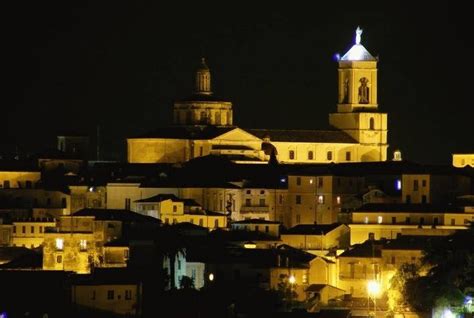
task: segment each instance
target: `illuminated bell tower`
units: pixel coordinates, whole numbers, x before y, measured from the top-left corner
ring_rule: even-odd
[[[378,112],[377,91],[377,59],[370,54],[361,43],[362,30],[358,27],[356,31],[356,36],[355,43],[349,51],[339,60],[338,77],[338,96],[337,113],[331,113],[329,116],[329,123],[336,128],[342,130],[359,142],[361,146],[358,151],[359,161],[387,161],[387,114]]]
[[[195,94],[202,95],[212,95],[211,86],[211,76],[209,68],[206,63],[204,58],[201,58],[201,63],[196,72],[195,83]]]

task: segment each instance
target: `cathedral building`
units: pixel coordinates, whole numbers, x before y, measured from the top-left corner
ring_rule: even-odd
[[[233,117],[232,102],[216,98],[211,89],[211,72],[203,58],[196,73],[194,93],[188,98],[175,101],[173,108],[173,125],[158,129],[146,135],[127,139],[128,163],[176,163],[185,162],[194,158],[210,155],[226,156],[236,162],[253,162],[264,163],[269,161],[271,156],[275,156],[278,162],[286,164],[383,161],[387,160],[387,114],[379,112],[377,100],[377,59],[372,56],[360,42],[362,30],[358,28],[356,32],[356,41],[350,50],[339,60],[338,79],[338,97],[337,112],[329,114],[329,120],[332,130],[286,130],[264,129],[243,129],[233,125]]]

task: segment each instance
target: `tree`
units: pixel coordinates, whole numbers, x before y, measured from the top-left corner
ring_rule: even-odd
[[[183,289],[194,289],[195,287],[194,283],[194,279],[192,277],[186,276],[182,276],[180,282],[180,288]]]
[[[430,268],[426,276],[413,277],[406,280],[404,289],[405,289],[408,303],[416,310],[421,311],[430,311],[434,308],[441,306],[454,307],[461,308],[467,295],[474,293],[474,227],[472,222],[468,230],[461,230],[456,232],[452,235],[444,237],[438,240],[433,240],[424,251],[424,256],[422,260],[422,264]]]
[[[390,287],[387,293],[388,300],[388,304],[390,311],[395,312],[402,311],[406,308],[408,303],[407,299],[411,292],[407,288],[407,282],[419,277],[419,267],[415,264],[406,263],[401,265],[394,275],[390,281]]]

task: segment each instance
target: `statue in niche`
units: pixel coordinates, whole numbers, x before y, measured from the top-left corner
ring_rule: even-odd
[[[363,76],[360,80],[361,85],[360,86],[358,91],[359,103],[360,104],[368,104],[369,102],[369,94],[368,79],[364,77]]]
[[[343,98],[342,102],[343,104],[347,104],[348,103],[349,87],[349,78],[346,77],[344,80],[343,89]]]

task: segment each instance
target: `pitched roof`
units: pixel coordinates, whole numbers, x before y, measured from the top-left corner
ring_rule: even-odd
[[[380,258],[381,256],[381,249],[385,241],[368,240],[363,243],[354,245],[349,249],[338,256],[341,257],[354,257],[371,258],[369,257]]]
[[[366,204],[359,208],[353,212],[411,212],[448,213],[464,213],[463,208],[458,207],[451,205],[418,204],[396,203],[383,204],[382,203],[374,203],[370,204]]]
[[[264,220],[260,219],[246,219],[248,220],[244,220],[232,222],[232,224],[280,224],[280,222]]]
[[[72,216],[93,216],[97,220],[115,220],[125,222],[142,222],[157,223],[161,222],[157,219],[127,210],[115,209],[83,209],[76,212]]]
[[[293,142],[309,142],[332,143],[357,143],[357,141],[347,134],[341,131],[337,130],[330,130],[326,131],[320,130],[288,130],[266,129],[243,129],[246,131],[262,139],[266,137],[270,137],[270,141]]]
[[[359,44],[354,44],[349,51],[345,53],[343,57],[342,56],[341,61],[376,61],[376,57],[375,59],[367,50],[363,45]]]
[[[330,232],[338,227],[342,225],[343,224],[338,223],[334,223],[332,224],[300,224],[293,227],[283,232],[282,235],[286,234],[295,235],[321,235],[321,233],[326,234]]]
[[[219,126],[170,126],[166,127],[159,128],[149,133],[135,137],[129,138],[129,139],[152,138],[182,139],[194,139],[203,140],[212,139],[217,137],[236,128],[237,127],[231,126],[225,126],[227,127]]]

